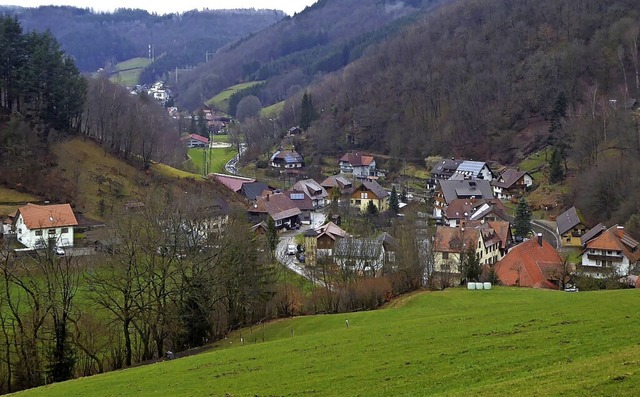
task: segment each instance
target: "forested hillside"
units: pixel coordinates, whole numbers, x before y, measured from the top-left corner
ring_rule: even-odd
[[[0,8],[0,12],[17,16],[25,31],[36,31],[43,32],[48,29],[59,41],[63,50],[74,58],[79,69],[84,72],[91,72],[130,58],[148,56],[150,44],[155,60],[145,71],[141,77],[142,83],[149,83],[178,67],[182,68],[193,67],[206,61],[207,57],[224,45],[258,31],[279,21],[285,16],[284,12],[272,10],[221,10],[191,11],[180,14],[158,15],[135,9],[120,9],[113,13],[98,13],[90,10],[64,6],[43,6],[36,8]]]
[[[587,0],[578,2],[567,0],[542,0],[522,2],[459,0],[442,5],[356,62],[314,84],[309,90],[319,117],[310,128],[312,140],[305,153],[338,153],[352,149],[369,150],[399,158],[420,160],[434,154],[516,163],[522,155],[547,146],[556,152],[564,175],[570,176],[575,190],[567,198],[567,204],[578,202],[591,221],[625,221],[636,212],[640,180],[626,171],[636,168],[640,145],[638,118],[632,99],[640,95],[638,68],[639,8],[634,0]],[[281,121],[289,125],[300,119],[300,95],[287,102]]]
[[[268,80],[259,96],[264,106],[283,100],[297,92],[316,76],[337,70],[361,56],[372,45],[395,33],[414,18],[422,10],[442,1],[440,0],[417,0],[409,1],[387,0],[380,1],[368,0],[320,0],[300,13],[245,39],[226,46],[213,56],[209,62],[184,75],[177,87],[179,105],[194,109],[226,87],[245,81]]]

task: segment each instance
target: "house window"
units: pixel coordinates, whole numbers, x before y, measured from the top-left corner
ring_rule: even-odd
[[[368,193],[366,192],[362,192],[361,195],[361,199],[367,199],[368,197]]]
[[[55,229],[49,229],[48,231],[48,235],[55,235],[56,232]]]
[[[67,228],[62,228],[61,233],[68,233],[69,231],[69,229]]]
[[[361,204],[361,200],[355,200],[355,205],[360,206]]]
[[[42,230],[36,230],[35,233],[36,236],[42,236]]]
[[[449,259],[449,254],[448,252],[444,252],[442,255],[442,258],[446,260],[447,259]]]
[[[277,226],[281,226],[282,224],[282,220],[276,220],[275,225]]]

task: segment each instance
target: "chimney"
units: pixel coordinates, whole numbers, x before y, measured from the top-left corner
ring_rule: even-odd
[[[537,240],[540,247],[542,247],[542,233],[538,233],[537,236]]]

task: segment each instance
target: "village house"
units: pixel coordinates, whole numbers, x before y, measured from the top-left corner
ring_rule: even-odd
[[[305,167],[304,158],[294,150],[280,150],[274,153],[270,159],[269,165],[274,168],[295,169]]]
[[[215,180],[223,185],[228,189],[234,192],[239,193],[245,183],[250,183],[255,182],[255,179],[242,177],[234,175],[222,174],[218,173],[209,174],[209,177]],[[261,193],[264,189],[260,191]]]
[[[371,178],[377,176],[376,169],[376,163],[374,157],[355,152],[350,152],[342,156],[339,161],[340,173],[353,174],[355,178],[364,179]]]
[[[316,266],[318,257],[332,257],[336,242],[341,239],[347,237],[351,237],[348,233],[332,222],[330,222],[316,229],[310,229],[304,233],[305,253],[307,266]]]
[[[556,219],[557,231],[560,236],[562,246],[569,247],[581,247],[582,245],[581,237],[587,233],[588,228],[579,212],[575,207],[572,207],[560,215]]]
[[[209,139],[205,137],[195,134],[190,134],[180,139],[188,148],[205,148],[209,146]]]
[[[363,181],[357,189],[352,193],[350,202],[351,206],[359,207],[362,212],[366,212],[369,202],[372,202],[380,212],[387,210],[389,206],[389,193],[376,182],[374,181]]]
[[[494,269],[498,277],[503,285],[511,286],[556,289],[562,286],[567,280],[569,270],[563,271],[564,261],[554,247],[538,234],[537,238],[530,239],[512,248],[506,256],[496,264]]]
[[[502,172],[498,178],[492,182],[494,193],[495,196],[500,199],[508,200],[521,197],[533,186],[533,179],[528,172],[516,170],[517,169],[508,168]]]
[[[431,177],[427,183],[427,187],[430,191],[436,189],[438,185],[438,181],[443,180],[449,180],[453,175],[459,166],[464,160],[451,158],[453,159],[445,159],[439,162],[432,169],[430,173]]]
[[[43,248],[52,244],[59,247],[72,247],[74,244],[74,229],[78,224],[70,204],[42,205],[28,204],[19,208],[15,216],[13,227],[16,233],[17,240],[28,248]]]
[[[293,185],[292,190],[296,190],[304,192],[311,199],[313,203],[314,208],[318,208],[323,207],[327,204],[328,194],[327,192],[319,183],[312,179],[305,179],[297,182]]]
[[[283,228],[292,229],[296,227],[300,224],[300,219],[301,211],[289,197],[283,193],[265,192],[263,196],[257,198],[253,206],[249,208],[248,212],[250,217],[250,222],[254,225],[266,220],[270,215],[275,222],[276,227],[279,229]]]
[[[394,266],[395,257],[393,253],[395,250],[396,244],[392,237],[385,233],[377,237],[364,238],[344,237],[336,242],[333,252],[333,258],[336,265],[344,271],[352,273],[354,275],[376,277],[382,275],[385,268]]]
[[[636,269],[640,256],[639,243],[626,232],[623,226],[615,225],[607,229],[600,224],[589,232],[588,237],[584,242],[584,249],[581,255],[581,263],[578,269],[581,273],[597,278],[605,278],[613,276],[619,277],[628,275],[630,271]]]
[[[489,180],[442,180],[438,182],[438,187],[435,192],[434,196],[433,217],[437,219],[441,219],[446,208],[453,200],[460,199],[483,199],[488,200],[494,198]]]
[[[352,182],[343,176],[339,175],[334,175],[325,179],[321,184],[321,185],[332,197],[346,195],[350,195],[353,191],[353,186]],[[332,193],[335,189],[336,193]]]
[[[295,206],[299,208],[301,212],[300,217],[300,222],[303,224],[312,224],[312,214],[315,208],[313,201],[305,192],[296,189],[292,189],[284,193],[291,199]]]
[[[443,213],[442,224],[452,227],[456,227],[466,220],[475,220],[494,221],[498,220],[507,221],[511,221],[511,217],[508,215],[507,210],[503,203],[498,199],[473,199],[455,199],[445,207]]]
[[[480,240],[480,233],[478,229],[474,228],[454,228],[443,226],[437,226],[436,231],[433,248],[434,254],[434,270],[436,275],[442,279],[446,279],[446,283],[459,284],[462,279],[461,275],[462,271],[461,267],[464,253],[465,255],[470,248],[475,252]]]
[[[270,189],[270,188],[266,183],[257,181],[253,181],[251,182],[247,182],[242,184],[239,192],[246,200],[250,202],[254,202],[257,198],[261,196],[263,192]]]
[[[469,179],[476,180],[476,179],[489,181],[493,181],[493,174],[487,163],[478,161],[474,161],[464,160],[459,165],[456,170],[452,176],[452,178],[460,177],[462,179]]]

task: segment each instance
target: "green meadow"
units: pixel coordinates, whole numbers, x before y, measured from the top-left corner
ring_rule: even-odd
[[[214,148],[210,149],[211,156],[209,159],[209,173],[225,173],[225,164],[237,154],[237,150],[232,147],[227,147],[225,148]],[[201,174],[203,164],[204,150],[199,148],[193,148],[188,151],[189,156],[191,159],[190,161],[195,169],[197,169]]]
[[[117,64],[115,67],[115,72],[111,75],[111,80],[126,86],[132,86],[138,83],[139,78],[144,68],[148,66],[151,62],[151,59],[141,57],[139,58],[133,58]]]
[[[206,102],[208,106],[211,105],[220,110],[227,112],[229,111],[229,100],[231,96],[237,92],[251,87],[258,84],[262,83],[264,81],[253,81],[251,82],[243,83],[232,86],[227,88]]]
[[[276,321],[236,332],[207,353],[52,385],[24,392],[25,396],[140,396],[161,395],[184,396],[469,396],[530,396],[553,395],[584,396],[637,396],[640,383],[640,361],[636,337],[640,331],[637,310],[640,304],[640,293],[635,290],[626,290],[572,293],[514,288],[495,288],[487,291],[470,291],[462,289],[418,293],[405,297],[378,311],[302,317]]]

